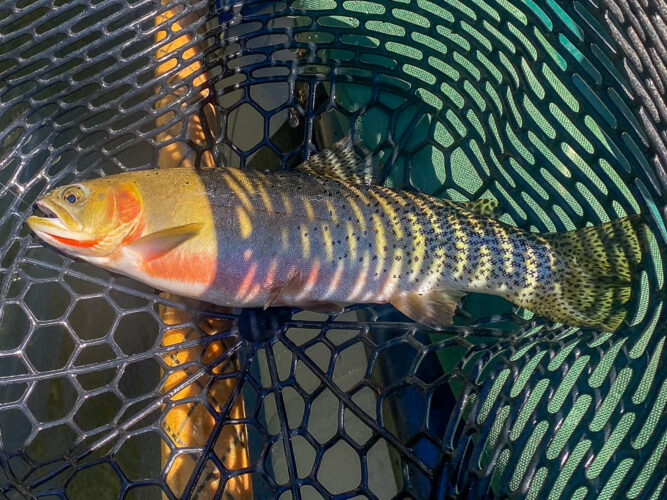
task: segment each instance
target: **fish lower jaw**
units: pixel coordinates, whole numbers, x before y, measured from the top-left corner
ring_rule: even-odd
[[[59,218],[51,217],[44,217],[30,216],[26,222],[31,229],[42,239],[51,238],[51,239],[62,238],[74,241],[89,241],[95,239],[95,237],[87,233],[74,230],[66,226]]]

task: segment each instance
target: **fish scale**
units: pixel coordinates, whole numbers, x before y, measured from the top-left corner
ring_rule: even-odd
[[[292,171],[270,173],[230,168],[205,170],[171,169],[125,173],[54,189],[38,202],[53,217],[30,217],[28,223],[40,237],[61,250],[166,291],[231,307],[263,307],[287,305],[334,313],[354,303],[390,303],[406,315],[432,328],[450,325],[459,298],[471,291],[497,295],[553,320],[576,326],[615,330],[626,317],[632,277],[645,249],[644,226],[636,216],[561,234],[535,234],[500,222],[492,216],[496,205],[488,199],[462,204],[412,192],[396,191],[374,183],[375,161],[366,149],[345,138]]]

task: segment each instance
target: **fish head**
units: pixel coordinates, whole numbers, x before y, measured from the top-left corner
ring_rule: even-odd
[[[104,257],[111,254],[138,230],[142,220],[142,207],[141,198],[137,188],[131,182],[118,182],[112,176],[54,188],[35,203],[45,215],[28,217],[27,224],[41,239],[68,254],[79,257]]]

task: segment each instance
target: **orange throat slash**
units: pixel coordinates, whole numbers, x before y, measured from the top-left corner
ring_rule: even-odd
[[[80,241],[49,234],[48,236],[61,243],[65,244],[69,246],[84,248],[89,248],[94,246],[99,243],[99,240],[86,240]]]

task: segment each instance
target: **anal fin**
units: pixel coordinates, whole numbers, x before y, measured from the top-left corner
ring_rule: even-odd
[[[428,327],[438,330],[448,326],[452,324],[453,318],[458,302],[465,294],[464,292],[452,291],[434,291],[425,294],[421,294],[416,292],[405,293],[392,297],[389,302],[398,310],[410,318]]]
[[[298,270],[293,270],[285,281],[277,284],[272,288],[264,305],[264,310],[272,306],[292,306],[299,307],[306,310],[328,314],[337,314],[344,310],[343,306],[335,302],[319,301],[310,301],[294,302],[285,298],[297,294],[302,290],[303,286],[302,273]]]
[[[271,289],[269,296],[263,306],[264,310],[273,305],[274,306],[289,305],[280,301],[280,296],[284,294],[288,294],[292,291],[298,291],[302,281],[301,272],[298,270],[293,270],[285,281],[277,284]]]

